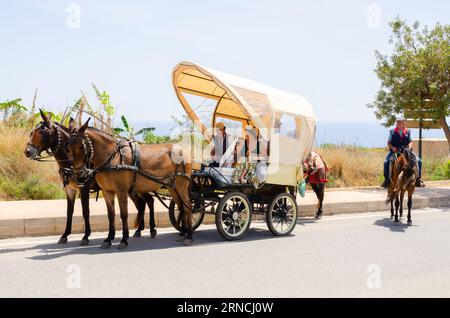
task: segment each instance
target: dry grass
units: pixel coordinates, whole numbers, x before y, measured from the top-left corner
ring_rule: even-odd
[[[35,199],[58,198],[63,197],[63,192],[58,173],[57,163],[45,163],[37,162],[27,159],[23,153],[27,142],[30,129],[16,127],[12,128],[0,124],[0,200],[11,199],[15,200],[22,199]]]
[[[328,177],[330,181],[328,185],[330,187],[380,186],[383,179],[383,163],[387,153],[387,149],[381,148],[368,148],[343,145],[326,145],[315,150],[322,155],[330,170]],[[422,176],[423,180],[441,180],[449,178],[449,161],[447,155],[438,157],[424,158]]]
[[[6,127],[0,123],[0,200],[43,199],[55,199],[64,197],[56,163],[49,163],[37,162],[27,159],[23,154],[30,130],[26,128]],[[374,186],[382,183],[382,167],[387,151],[381,148],[367,148],[342,145],[326,145],[317,149],[326,162],[330,169],[328,187]],[[436,157],[434,158],[425,158],[423,168],[423,180],[435,180],[450,179],[450,163],[447,157]]]
[[[328,176],[329,182],[328,186],[331,187],[369,186],[376,185],[382,181],[382,172],[383,162],[386,154],[384,149],[372,148],[366,148],[347,146],[344,145],[340,146],[330,145],[317,149],[317,152],[320,153],[330,169]]]

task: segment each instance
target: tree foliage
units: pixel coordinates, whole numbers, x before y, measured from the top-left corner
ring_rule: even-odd
[[[393,32],[390,41],[393,46],[393,52],[388,56],[376,51],[377,65],[375,71],[381,82],[381,86],[376,96],[375,101],[367,106],[375,109],[376,118],[382,120],[385,126],[391,126],[395,121],[395,115],[412,112],[414,120],[425,116],[443,124],[450,145],[450,133],[445,119],[450,113],[450,26],[437,23],[433,28],[421,27],[418,21],[411,26],[398,17],[389,24]]]

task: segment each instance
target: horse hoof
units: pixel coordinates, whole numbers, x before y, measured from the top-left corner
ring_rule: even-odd
[[[128,245],[128,243],[124,242],[120,242],[119,246],[118,244],[118,249],[123,250],[127,249]]]
[[[410,226],[412,225],[412,221],[410,219],[408,222],[407,220],[407,225]]]
[[[156,237],[157,233],[157,232],[158,231],[154,230],[150,232],[150,236],[152,239]]]
[[[83,238],[80,243],[80,246],[85,246],[89,245],[89,239],[85,238]]]
[[[185,237],[183,235],[179,235],[177,239],[177,242],[184,242],[185,241]]]
[[[112,245],[111,242],[106,241],[102,243],[101,248],[104,249],[109,249],[111,246]]]
[[[191,239],[186,238],[185,240],[184,238],[183,245],[188,246],[192,245],[193,244],[193,240]]]
[[[396,219],[395,218],[394,223],[398,223],[399,221],[400,220]]]
[[[67,237],[61,237],[58,242],[58,244],[66,244],[68,241]]]
[[[136,231],[133,235],[134,238],[140,238],[141,236],[141,232],[140,231]]]

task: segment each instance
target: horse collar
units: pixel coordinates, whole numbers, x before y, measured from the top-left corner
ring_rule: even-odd
[[[91,165],[92,159],[94,155],[94,148],[91,139],[90,140],[89,136],[85,135],[85,138],[82,139],[82,143],[86,158],[86,167],[90,167]]]
[[[53,155],[57,153],[61,149],[62,141],[61,134],[59,129],[58,126],[55,126],[57,137],[57,144],[54,150],[53,151],[50,147],[51,152]]]

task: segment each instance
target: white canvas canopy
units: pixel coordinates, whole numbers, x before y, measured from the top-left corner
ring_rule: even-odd
[[[270,141],[270,165],[269,172],[272,183],[279,184],[295,184],[303,161],[313,148],[315,134],[315,114],[309,102],[301,96],[279,90],[252,80],[224,73],[189,62],[182,62],[175,66],[172,76],[173,84],[177,95],[187,114],[208,141],[211,141],[211,129],[217,120],[221,118],[238,121],[254,126],[259,130],[261,135],[265,140]],[[212,102],[207,105],[209,112],[199,114],[198,106],[189,101],[192,95],[201,97]]]

